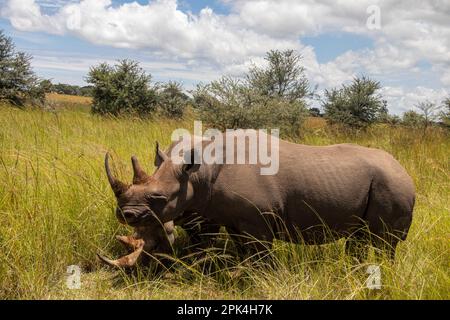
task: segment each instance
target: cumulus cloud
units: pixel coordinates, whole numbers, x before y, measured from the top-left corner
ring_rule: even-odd
[[[34,0],[10,0],[3,11],[3,15],[8,17],[14,28],[24,31],[41,31],[59,34],[72,34],[96,44],[107,45],[124,48],[144,48],[149,49],[160,55],[167,54],[188,59],[205,59],[221,65],[242,61],[247,58],[260,56],[270,48],[299,48],[299,43],[290,39],[274,39],[266,35],[229,23],[227,17],[218,15],[208,8],[202,9],[198,15],[189,14],[179,10],[175,0],[156,0],[142,6],[136,2],[128,3],[118,6],[113,6],[111,0],[85,0],[75,4],[69,4],[60,8],[57,13],[50,15],[43,14]]]
[[[225,0],[231,11],[227,14],[219,14],[206,7],[197,14],[183,11],[178,6],[176,0],[156,0],[143,4],[134,2],[117,5],[108,0],[58,0],[54,2],[47,0],[8,0],[2,8],[1,14],[8,19],[13,27],[22,31],[38,31],[62,35],[69,34],[96,44],[122,48],[145,49],[159,59],[182,61],[190,66],[190,70],[217,70],[209,73],[240,75],[245,71],[251,63],[261,64],[266,51],[273,49],[295,49],[302,53],[306,70],[312,82],[324,88],[337,86],[359,74],[365,73],[387,82],[401,74],[414,77],[423,61],[430,64],[442,86],[450,86],[450,25],[447,20],[450,15],[450,2],[441,0],[420,1],[416,0],[362,0],[358,1],[312,0],[297,1],[293,0]],[[319,35],[328,32],[349,32],[371,38],[374,44],[372,48],[348,51],[326,63],[319,63],[313,47],[301,45],[301,37]],[[401,93],[405,97],[402,103],[395,94],[399,89],[392,86],[386,92],[392,94],[392,101],[407,106],[411,99],[422,99],[434,94],[446,93],[445,89],[431,88],[427,91],[424,84],[423,90],[412,88]],[[370,29],[365,25],[370,14],[367,10],[373,4],[381,10],[380,29]],[[54,8],[51,12],[46,11],[48,7]]]
[[[316,34],[331,31],[351,32],[365,35],[374,39],[375,45],[373,50],[360,53],[356,58],[373,72],[384,73],[391,68],[395,71],[399,68],[411,68],[421,60],[426,59],[432,63],[450,63],[450,24],[448,23],[450,15],[450,2],[441,0],[421,1],[416,0],[408,1],[389,0],[379,1],[368,0],[352,1],[311,0],[301,1],[288,0],[276,1],[260,1],[256,0],[244,1],[233,1],[236,14],[240,17],[243,24],[247,27],[272,36],[281,38],[287,34],[293,34],[298,36]],[[377,5],[380,10],[380,29],[369,29],[366,24],[371,12],[366,10],[372,5]]]
[[[441,106],[442,102],[450,93],[450,92],[443,88],[439,89],[434,89],[421,86],[417,86],[413,91],[407,90],[401,87],[383,87],[382,92],[383,95],[386,99],[389,105],[396,105],[395,113],[400,114],[404,112],[416,108],[417,103],[428,101],[435,104],[437,106]]]
[[[450,87],[450,68],[447,68],[443,73],[441,77],[440,78],[441,82],[446,86]]]

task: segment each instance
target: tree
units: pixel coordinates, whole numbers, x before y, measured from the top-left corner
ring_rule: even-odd
[[[444,125],[445,125],[448,127],[450,127],[450,96],[443,101],[443,105],[442,106],[443,110],[440,113],[440,118]]]
[[[31,61],[32,57],[24,52],[16,51],[15,46],[11,38],[6,36],[0,29],[0,100],[7,101],[17,106],[22,106],[26,103],[38,104],[45,102],[45,93],[40,81],[31,68]]]
[[[104,62],[97,66],[91,67],[88,75],[86,81],[93,86],[92,90],[93,100],[92,113],[118,115],[125,114],[150,115],[156,108],[156,88],[151,85],[151,76],[146,74],[139,66],[138,62],[130,60],[120,60],[113,67]]]
[[[251,67],[247,76],[247,80],[250,87],[258,91],[259,94],[273,98],[280,98],[288,100],[289,102],[296,101],[300,101],[311,94],[309,83],[305,75],[304,67],[299,64],[303,56],[297,54],[292,50],[278,51],[280,50],[271,50],[266,55],[265,59],[268,63],[267,67],[263,68],[255,66]]]
[[[93,86],[90,85],[81,87],[77,85],[64,84],[64,83],[53,84],[49,81],[51,80],[45,80],[48,81],[48,86],[50,87],[50,91],[55,92],[59,94],[73,95],[86,96],[92,96],[92,92]]]
[[[158,93],[158,106],[164,116],[174,118],[180,118],[183,116],[189,100],[189,97],[183,93],[181,84],[176,82],[169,81],[167,84],[162,85],[162,86]]]
[[[404,112],[404,113],[402,117],[402,124],[409,127],[415,128],[419,128],[423,126],[424,121],[424,117],[420,114],[412,110]]]
[[[304,74],[304,68],[300,65],[301,57],[292,50],[282,51],[274,50],[268,52],[266,56],[267,66],[263,67],[252,66],[242,80],[229,77],[223,77],[206,85],[199,85],[193,93],[194,99],[194,105],[200,112],[201,118],[210,125],[218,129],[257,128],[279,128],[284,136],[298,135],[303,122],[308,113],[305,98],[310,95],[309,83]]]
[[[321,103],[325,112],[325,116],[329,122],[334,123],[342,124],[349,127],[358,129],[366,127],[376,122],[387,113],[386,101],[382,99],[381,95],[377,93],[381,87],[379,82],[363,77],[356,77],[350,85],[344,85],[338,89],[325,90],[325,100]]]
[[[223,130],[227,129],[268,128],[279,128],[282,136],[294,136],[299,134],[299,130],[307,113],[307,110],[303,101],[288,101],[279,97],[270,97],[262,95],[251,87],[244,81],[227,77],[223,77],[206,85],[199,85],[194,92],[194,106],[199,110],[201,119],[213,127]]]
[[[427,101],[423,102],[421,102],[417,104],[416,103],[416,108],[420,111],[423,118],[422,126],[423,128],[423,135],[425,135],[428,128],[438,117],[437,112],[437,105],[431,102]]]

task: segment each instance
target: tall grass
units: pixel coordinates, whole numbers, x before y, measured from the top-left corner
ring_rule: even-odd
[[[193,124],[189,119],[180,121],[99,118],[81,110],[66,108],[55,108],[52,112],[36,110],[23,110],[0,106],[0,299],[90,298],[106,299],[119,298],[133,299],[146,298],[237,298],[312,299],[400,299],[450,299],[449,245],[450,233],[449,205],[450,139],[444,131],[432,128],[425,137],[409,129],[379,126],[357,135],[335,132],[315,120],[314,125],[307,125],[302,139],[296,142],[318,145],[346,142],[381,148],[391,152],[405,167],[415,181],[418,193],[412,228],[407,240],[399,245],[396,262],[381,261],[383,289],[371,291],[365,287],[367,265],[375,262],[373,257],[361,265],[356,265],[343,253],[343,240],[325,246],[303,246],[276,242],[271,250],[272,262],[261,267],[254,261],[236,262],[221,251],[213,250],[207,253],[210,263],[177,261],[171,271],[157,276],[141,270],[132,275],[106,269],[98,263],[94,255],[99,250],[113,256],[123,253],[113,236],[117,234],[128,234],[130,230],[118,224],[114,216],[115,200],[104,175],[103,158],[106,151],[112,151],[117,173],[123,180],[131,181],[130,155],[137,155],[148,171],[152,171],[155,139],[167,147],[173,129],[181,127],[191,129]],[[65,284],[66,267],[74,263],[83,267],[81,290],[68,289]],[[229,245],[227,238],[222,236],[222,245]]]
[[[92,102],[92,98],[83,96],[68,95],[55,93],[47,93],[46,96],[46,101],[45,105],[47,109],[54,110],[68,109],[73,110],[78,110],[88,112],[90,111],[90,106]]]

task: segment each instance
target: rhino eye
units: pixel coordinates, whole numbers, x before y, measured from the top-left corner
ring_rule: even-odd
[[[166,196],[159,194],[152,194],[148,195],[148,197],[150,200],[161,200],[168,201],[168,198]]]

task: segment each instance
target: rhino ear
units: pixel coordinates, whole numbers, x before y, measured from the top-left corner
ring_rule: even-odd
[[[158,167],[168,158],[166,154],[162,151],[159,148],[159,144],[156,140],[155,158],[154,164],[157,168]]]
[[[199,170],[200,166],[200,164],[196,164],[192,163],[190,164],[183,164],[182,170],[188,174],[189,175]]]
[[[200,164],[195,162],[195,160],[199,158],[198,155],[196,158],[196,156],[198,152],[196,148],[193,148],[188,152],[184,154],[185,160],[184,158],[184,163],[182,166],[182,171],[188,174],[189,175],[194,172],[198,171],[200,167]]]

